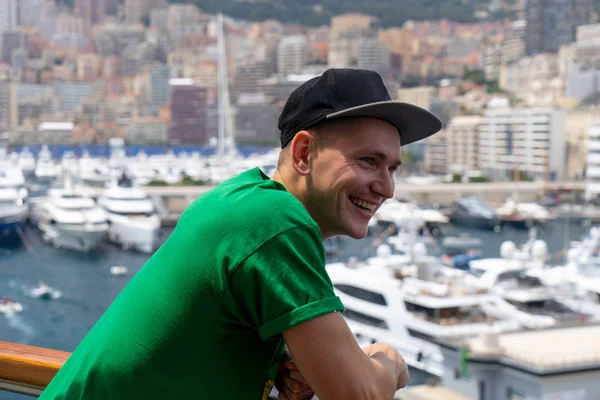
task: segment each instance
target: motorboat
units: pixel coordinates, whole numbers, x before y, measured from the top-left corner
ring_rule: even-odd
[[[110,271],[111,275],[116,276],[122,276],[127,274],[128,272],[128,268],[124,266],[119,265],[115,265],[110,268]]]
[[[503,224],[509,225],[517,229],[528,229],[535,225],[540,225],[545,224],[553,219],[553,215],[545,208],[535,203],[525,203],[517,202],[514,197],[509,197],[496,211]]]
[[[501,221],[495,210],[486,203],[481,197],[475,196],[470,196],[466,197],[463,197],[456,201],[453,207],[450,218],[452,223],[456,225],[460,225],[474,228],[498,231],[501,229]]]
[[[41,281],[36,288],[31,289],[30,294],[33,297],[45,300],[56,299],[61,298],[61,292],[52,288],[46,284]]]
[[[25,180],[20,168],[6,165],[0,169],[0,238],[5,237],[12,236],[19,233],[18,230],[21,229],[27,218],[29,212],[28,191],[24,186]]]
[[[32,203],[31,218],[32,222],[36,223],[43,234],[43,240],[59,248],[65,248],[84,252],[94,249],[107,234],[109,227],[107,216],[104,210],[96,204],[94,200],[83,191],[75,189],[70,185],[68,178],[65,182],[65,188],[61,189],[54,188],[49,190],[46,196]]]
[[[23,311],[23,307],[22,305],[11,298],[6,296],[4,296],[0,298],[0,313],[7,314],[11,314],[18,313]]]
[[[98,200],[98,204],[102,206],[106,212],[110,223],[110,228],[108,236],[110,241],[119,245],[124,249],[134,249],[146,253],[151,253],[155,250],[157,243],[157,237],[161,223],[160,218],[150,197],[140,188],[127,175],[123,174],[120,179],[114,179],[111,185]]]

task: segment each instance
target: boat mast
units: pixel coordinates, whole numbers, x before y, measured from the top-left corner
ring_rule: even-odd
[[[218,40],[218,50],[219,56],[218,69],[219,85],[218,83],[219,93],[219,117],[217,154],[220,158],[227,154],[231,154],[234,143],[233,133],[231,121],[231,114],[227,67],[227,59],[225,39],[224,28],[224,21],[223,16],[220,12],[217,16]]]

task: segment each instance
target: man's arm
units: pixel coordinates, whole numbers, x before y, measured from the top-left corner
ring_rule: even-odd
[[[386,344],[375,344],[361,350],[340,312],[334,312],[312,319],[283,332],[284,339],[300,372],[320,400],[362,400],[373,399],[382,400],[391,399],[397,390],[405,386],[408,380],[408,374],[403,359],[396,349]]]

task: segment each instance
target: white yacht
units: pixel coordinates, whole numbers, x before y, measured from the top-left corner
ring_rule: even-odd
[[[573,301],[580,300],[586,301],[588,305],[591,303],[596,307],[600,307],[600,227],[591,227],[589,236],[578,242],[573,242],[567,253],[567,264],[548,268],[529,271],[529,275],[537,277],[546,285],[562,289],[562,294]]]
[[[393,198],[385,201],[377,211],[374,216],[375,220],[390,224],[394,224],[398,225],[398,221],[408,218],[418,218],[423,222],[419,229],[427,228],[434,235],[439,235],[443,226],[449,224],[449,218],[438,211],[433,209],[421,209],[416,204],[409,202],[403,202]]]
[[[52,181],[60,175],[61,171],[61,167],[53,161],[51,152],[49,150],[47,145],[43,145],[38,155],[38,158],[35,169],[34,174],[37,180],[40,181],[47,182]]]
[[[394,345],[403,355],[408,365],[438,376],[443,374],[443,356],[436,340],[449,338],[477,336],[491,331],[500,332],[520,329],[521,325],[513,319],[488,315],[484,310],[484,305],[495,300],[498,296],[484,289],[475,289],[462,284],[462,272],[440,265],[435,258],[422,256],[424,250],[416,251],[417,245],[413,254],[400,255],[382,254],[363,263],[343,263],[327,264],[327,270],[337,294],[345,305],[344,316],[361,346],[379,341]]]
[[[198,181],[207,181],[209,177],[208,163],[206,159],[202,157],[199,153],[195,152],[188,155],[185,159],[180,156],[180,163],[183,167],[185,175],[193,180]]]
[[[157,244],[157,236],[160,226],[160,219],[151,200],[144,191],[134,185],[131,179],[123,176],[118,180],[114,180],[110,188],[109,187],[97,201],[106,211],[110,222],[109,239],[125,249],[131,248],[146,253],[153,253]]]
[[[78,160],[79,176],[80,180],[87,186],[99,187],[103,187],[110,182],[111,176],[108,163],[105,159],[91,158],[88,151],[84,151],[81,158]]]
[[[28,191],[24,186],[25,180],[21,170],[17,167],[10,166],[5,164],[0,169],[0,238],[14,234],[23,225],[27,218],[29,210],[28,195]]]
[[[141,151],[133,158],[128,159],[127,170],[128,173],[137,185],[147,185],[151,180],[159,179],[158,174],[158,169],[156,165],[144,151]]]
[[[22,171],[24,176],[27,177],[32,176],[35,170],[36,166],[36,162],[35,158],[33,154],[28,147],[24,147],[18,154],[17,163],[19,167]]]
[[[36,223],[43,234],[43,240],[55,246],[80,251],[88,251],[96,247],[108,232],[108,224],[107,215],[101,207],[97,206],[93,199],[81,192],[70,187],[70,183],[67,179],[64,189],[49,189],[47,196],[32,203],[31,218],[32,222]]]
[[[575,299],[567,295],[570,290],[563,282],[559,285],[546,285],[540,277],[544,275],[544,271],[551,271],[553,267],[546,265],[546,259],[548,254],[546,242],[536,239],[535,228],[530,231],[530,238],[520,249],[511,241],[504,242],[500,248],[501,257],[473,260],[469,262],[469,273],[465,278],[468,283],[476,287],[485,288],[495,292],[500,295],[502,299],[490,305],[487,311],[492,314],[509,315],[515,318],[524,326],[528,328],[541,328],[570,323],[582,320],[600,320],[600,308],[583,299]]]

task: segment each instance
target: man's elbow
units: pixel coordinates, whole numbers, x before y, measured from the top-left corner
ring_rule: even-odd
[[[350,394],[346,394],[342,397],[339,397],[339,399],[348,400],[392,400],[396,392],[395,385],[390,385],[392,384],[385,382],[387,383],[375,384],[371,384],[363,385],[362,387],[353,389]],[[336,397],[335,400],[339,400]]]

